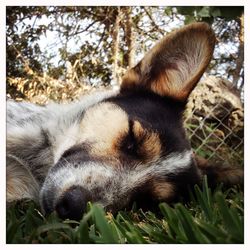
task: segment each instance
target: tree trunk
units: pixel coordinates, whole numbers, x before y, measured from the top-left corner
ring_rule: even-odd
[[[238,58],[236,60],[236,67],[234,71],[233,78],[233,83],[236,87],[241,76],[241,69],[243,68],[244,60],[244,14],[242,14],[240,18],[239,25],[240,23],[240,30],[239,39],[240,45],[239,43]],[[242,81],[241,86],[243,86],[243,82]]]
[[[118,85],[120,83],[119,68],[119,54],[120,50],[119,49],[120,38],[119,33],[121,17],[121,12],[120,7],[116,7],[118,8],[118,12],[116,16],[115,21],[113,28],[112,35],[112,74],[112,81],[114,85]]]
[[[127,64],[124,66],[128,66],[130,68],[134,66],[135,52],[135,40],[133,28],[132,11],[132,7],[124,7],[123,12],[124,10],[125,26],[125,40],[128,48],[127,55]]]

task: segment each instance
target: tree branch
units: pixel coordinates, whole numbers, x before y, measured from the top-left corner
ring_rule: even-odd
[[[151,14],[148,10],[147,7],[144,7],[144,9],[147,15],[151,21],[151,23],[155,29],[157,31],[162,35],[164,35],[164,33],[162,29],[160,29],[160,28],[155,22]]]

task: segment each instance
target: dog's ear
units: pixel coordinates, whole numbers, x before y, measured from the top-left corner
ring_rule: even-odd
[[[121,91],[125,91],[142,88],[152,91],[162,96],[167,96],[181,101],[185,101],[196,84],[204,72],[210,61],[212,56],[216,39],[214,33],[207,23],[193,23],[171,33],[165,37],[152,48],[137,65],[126,73],[121,84]]]

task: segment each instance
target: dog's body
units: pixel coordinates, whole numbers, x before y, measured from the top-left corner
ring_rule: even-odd
[[[130,69],[124,77],[119,91],[100,93],[85,97],[80,101],[66,105],[53,104],[43,107],[28,103],[21,103],[9,102],[7,112],[8,116],[7,133],[7,200],[11,201],[23,198],[39,199],[45,214],[56,210],[60,217],[65,218],[80,219],[88,201],[97,202],[113,212],[128,206],[133,200],[150,207],[151,202],[158,201],[171,201],[187,190],[187,186],[200,182],[203,175],[211,173],[212,178],[237,184],[243,173],[224,168],[221,172],[207,166],[199,168],[193,155],[182,125],[182,116],[188,96],[202,75],[211,59],[215,42],[215,37],[209,26],[203,23],[197,23],[185,27],[167,36],[156,45],[134,68]]]

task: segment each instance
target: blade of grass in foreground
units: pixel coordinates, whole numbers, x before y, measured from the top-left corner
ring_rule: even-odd
[[[105,214],[103,209],[100,206],[96,205],[92,207],[92,213],[95,220],[96,226],[100,231],[100,236],[99,243],[107,243],[111,244],[114,243],[118,243],[118,237],[116,234],[112,234],[115,232],[113,231],[112,231],[111,227],[108,223],[107,219],[105,218]]]

